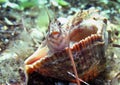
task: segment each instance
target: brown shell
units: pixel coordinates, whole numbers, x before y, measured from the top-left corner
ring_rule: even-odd
[[[74,59],[78,73],[80,79],[81,77],[84,80],[88,80],[93,78],[98,75],[98,74],[103,68],[105,61],[105,56],[104,51],[105,53],[104,47],[104,43],[102,39],[102,36],[100,36],[96,34],[94,34],[75,44],[74,45],[71,49]],[[74,73],[72,67],[68,52],[68,47],[60,52],[58,52],[52,55],[47,55],[42,58],[36,62],[31,66],[32,65],[26,65],[27,71],[28,74],[34,71],[38,72],[43,75],[45,76],[52,77],[65,80],[71,81],[75,81],[75,80],[72,76],[67,73],[69,72]]]
[[[70,48],[71,52],[72,52],[73,56],[76,66],[79,78],[83,79],[85,81],[92,79],[95,77],[104,69],[105,65],[106,58],[105,57],[105,36],[104,38],[105,30],[104,23],[102,23],[101,28],[97,28],[97,31],[94,33],[87,36],[84,37],[86,38],[81,39],[73,44]],[[34,56],[32,56],[25,61],[25,70],[27,75],[29,75],[34,72],[37,72],[44,76],[48,77],[52,77],[58,79],[70,81],[76,81],[76,79],[71,76],[68,72],[74,73],[73,70],[73,66],[72,68],[70,57],[69,59],[68,47],[62,50],[50,55],[48,55],[49,50],[50,49],[46,46],[42,48],[40,52],[38,48],[38,50],[37,52],[32,55]],[[74,33],[74,31],[70,33]],[[78,33],[79,35],[79,32]]]

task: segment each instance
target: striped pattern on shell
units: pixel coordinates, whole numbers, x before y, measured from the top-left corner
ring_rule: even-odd
[[[71,50],[73,54],[74,60],[75,61],[78,72],[79,77],[83,79],[84,80],[89,80],[88,78],[92,79],[93,78],[98,75],[98,74],[102,69],[104,65],[105,61],[104,48],[104,43],[101,36],[94,34],[96,35],[91,35],[91,36],[86,38],[83,40],[73,45],[75,46],[71,47]],[[60,52],[58,52],[52,55],[47,55],[42,58],[36,62],[31,66],[32,65],[26,65],[28,69],[27,68],[27,73],[32,73],[30,72],[36,71],[45,76],[52,77],[56,78],[70,81],[74,81],[75,79],[70,75],[66,72],[70,72],[73,73],[72,67],[68,52],[68,47]],[[47,48],[46,46],[45,48]]]
[[[105,57],[105,29],[104,22],[102,22],[102,25],[100,24],[101,27],[99,28],[98,29],[96,25],[97,30],[95,33],[91,34],[90,34],[83,39],[77,40],[71,47],[70,45],[70,49],[72,52],[73,56],[76,66],[79,78],[80,78],[86,81],[89,80],[93,79],[95,77],[104,69],[105,65],[106,58]],[[72,76],[67,73],[69,72],[74,73],[73,70],[73,68],[71,64],[70,57],[69,59],[68,47],[66,47],[63,49],[50,55],[48,54],[50,51],[50,49],[46,46],[39,50],[38,50],[30,57],[25,61],[25,67],[26,75],[29,77],[30,74],[34,72],[37,72],[42,75],[48,77],[50,77],[62,80],[73,81],[73,82],[76,81]],[[74,28],[73,31],[70,33],[74,33]],[[78,32],[77,32],[78,34],[80,33]]]

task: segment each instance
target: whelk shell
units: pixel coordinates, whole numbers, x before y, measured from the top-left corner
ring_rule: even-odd
[[[85,81],[92,79],[95,77],[104,69],[106,60],[105,55],[105,46],[106,40],[105,42],[106,36],[106,22],[105,24],[104,20],[100,20],[88,19],[84,20],[84,17],[82,21],[81,19],[78,25],[78,23],[74,25],[74,23],[71,24],[73,24],[72,26],[70,25],[65,26],[67,30],[71,30],[69,35],[70,37],[70,42],[74,43],[70,46],[71,53],[72,51],[73,56],[76,66],[79,78],[83,79]],[[71,81],[76,81],[72,76],[67,73],[69,72],[74,73],[72,67],[71,61],[70,60],[68,51],[68,47],[66,47],[62,49],[61,50],[49,55],[50,49],[48,46],[44,46],[43,48],[39,49],[25,61],[25,68],[26,74],[29,78],[30,73],[37,72],[44,76],[48,77],[52,77],[57,79]],[[92,23],[93,21],[95,23]],[[81,31],[82,29],[83,33]],[[91,20],[92,22],[90,22]]]

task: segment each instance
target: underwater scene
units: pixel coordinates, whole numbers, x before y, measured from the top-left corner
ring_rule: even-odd
[[[0,0],[0,85],[120,85],[120,0]]]

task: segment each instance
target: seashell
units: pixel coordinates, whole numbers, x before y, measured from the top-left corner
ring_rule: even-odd
[[[78,23],[74,25],[67,25],[70,24],[68,23],[62,28],[58,31],[52,31],[48,36],[49,39],[47,45],[42,48],[38,48],[38,50],[25,61],[25,67],[26,75],[28,78],[29,81],[29,75],[33,73],[34,72],[36,72],[44,76],[49,77],[50,77],[62,80],[66,80],[72,82],[76,82],[76,78],[75,80],[70,74],[69,76],[68,72],[73,73],[74,73],[72,67],[71,61],[69,57],[68,46],[66,45],[69,44],[71,44],[70,49],[72,53],[76,66],[79,78],[84,79],[82,80],[86,81],[90,80],[96,77],[100,72],[104,70],[106,60],[105,55],[105,50],[106,30],[106,23],[104,23],[104,20],[99,20],[89,19],[89,18],[84,20],[84,17],[81,22],[81,19],[78,25]],[[58,49],[56,44],[54,48],[54,44],[56,43],[58,42],[59,43],[58,47]],[[51,42],[52,38],[56,40],[56,41],[54,42]],[[64,31],[66,32],[60,32],[64,30],[68,30],[70,32]],[[70,39],[69,42],[67,40],[68,37]],[[61,41],[64,41],[65,41],[65,42],[61,44]],[[48,53],[52,52],[55,51],[55,52],[50,54]],[[62,40],[60,41],[59,42],[59,38]],[[56,25],[57,29],[59,28]],[[73,23],[71,23],[71,24],[75,24]],[[80,31],[83,30],[83,32]],[[76,19],[78,19],[77,17]],[[71,22],[73,22],[72,20]]]

